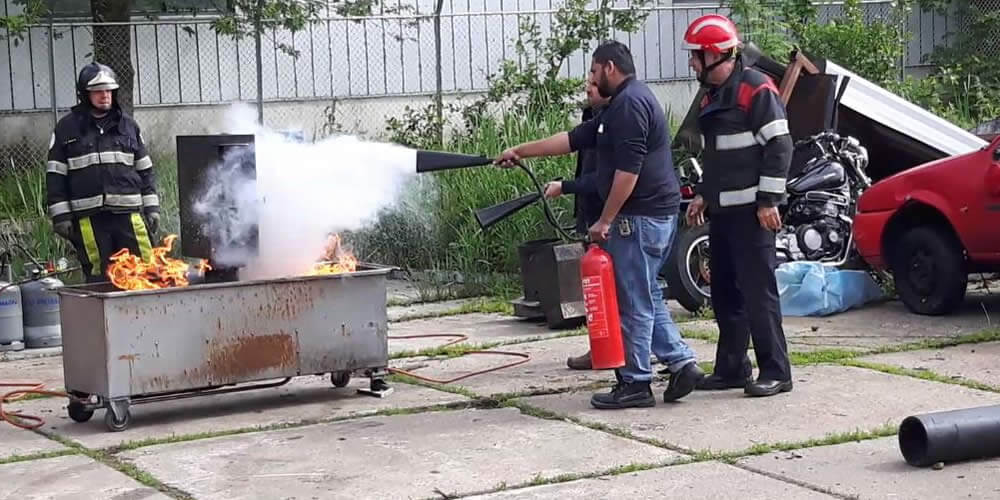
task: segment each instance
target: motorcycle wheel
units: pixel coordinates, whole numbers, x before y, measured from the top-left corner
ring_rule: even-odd
[[[661,276],[666,280],[670,297],[676,299],[684,308],[693,313],[710,304],[710,280],[709,263],[710,259],[709,236],[709,222],[700,226],[690,227],[683,225],[679,227],[679,233],[675,241],[670,255],[661,272]]]

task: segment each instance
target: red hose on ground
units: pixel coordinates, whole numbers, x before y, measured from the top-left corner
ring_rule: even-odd
[[[55,391],[44,389],[44,383],[23,382],[13,383],[6,383],[0,382],[0,387],[25,387],[26,389],[17,390],[4,394],[0,399],[0,421],[5,421],[17,427],[28,430],[34,430],[44,425],[44,421],[42,418],[17,412],[6,412],[3,408],[3,404],[13,402],[24,397],[29,394],[37,394],[61,397],[70,397],[65,391]],[[24,423],[29,421],[35,424]]]
[[[486,354],[512,356],[524,358],[522,360],[495,367],[473,372],[450,379],[443,380],[426,377],[407,371],[390,367],[388,370],[392,373],[400,374],[431,383],[443,384],[447,384],[475,376],[526,363],[531,360],[528,354],[503,351],[478,350],[476,351],[469,351],[463,354]],[[449,342],[439,347],[443,347],[467,340],[468,336],[457,334],[429,334],[425,335],[395,336],[388,336],[389,339],[434,338],[439,337],[460,337],[460,339]]]

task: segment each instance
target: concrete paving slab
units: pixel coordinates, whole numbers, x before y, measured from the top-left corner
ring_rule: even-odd
[[[61,356],[50,357],[18,360],[0,363],[0,380],[4,383],[18,383],[22,382],[34,384],[42,383],[47,390],[61,390],[63,386],[63,369]],[[1,393],[18,388],[0,388]]]
[[[989,296],[981,294],[971,294],[958,312],[950,315],[935,317],[917,315],[909,312],[900,301],[890,301],[873,304],[828,317],[785,317],[782,322],[789,342],[802,342],[832,348],[870,348],[914,342],[929,338],[951,337],[979,332],[996,325],[996,320],[991,324],[984,310],[993,318],[1000,318],[1000,294]]]
[[[559,500],[570,498],[607,498],[611,496],[618,498],[733,498],[735,492],[739,492],[738,497],[743,500],[772,500],[787,499],[792,500],[831,499],[835,497],[718,462],[704,462],[691,464],[672,466],[638,472],[594,478],[500,492],[466,498],[484,500],[516,499]]]
[[[516,484],[563,474],[596,472],[635,463],[663,463],[678,457],[673,452],[571,424],[526,416],[514,409],[467,410],[391,416],[383,416],[283,430],[140,448],[121,455],[167,484],[181,488],[201,500],[256,498],[419,498],[438,497],[437,491],[452,494],[465,494],[492,489],[501,484]],[[323,459],[303,460],[303,456]]]
[[[348,387],[338,389],[332,386],[326,377],[300,377],[279,388],[264,389],[163,402],[135,405],[131,407],[133,420],[129,428],[121,432],[109,432],[103,422],[105,410],[97,410],[91,420],[85,423],[75,423],[65,414],[66,399],[52,398],[21,403],[16,406],[26,413],[40,416],[47,421],[42,430],[72,439],[88,447],[97,448],[116,446],[131,441],[166,438],[186,435],[354,416],[369,415],[379,410],[413,408],[460,402],[468,399],[463,396],[406,384],[393,384],[394,392],[383,399],[355,393],[358,388],[368,389],[368,379],[353,379]]]
[[[482,396],[561,390],[589,385],[596,382],[613,382],[614,374],[611,370],[587,371],[570,370],[566,365],[567,357],[584,354],[589,348],[588,337],[582,335],[500,347],[494,350],[528,354],[531,358],[527,363],[458,381],[452,383]],[[517,357],[488,354],[480,355],[470,355],[442,360],[425,361],[427,367],[414,370],[414,374],[440,380],[447,380],[476,371],[504,365],[519,361]],[[688,344],[695,350],[699,360],[713,360],[715,348],[714,344],[695,339],[687,339]],[[662,365],[656,364],[654,370],[663,369]]]
[[[481,345],[489,343],[518,341],[552,337],[566,334],[567,330],[551,330],[545,324],[521,319],[510,315],[495,313],[471,313],[465,314],[422,319],[391,323],[389,329],[389,336],[442,335],[464,335],[469,338],[462,344],[473,345]],[[422,339],[389,339],[390,354],[405,351],[412,351],[444,345],[455,338],[437,337]]]
[[[979,382],[1000,389],[1000,367],[996,364],[1000,356],[1000,341],[990,343],[968,344],[939,349],[910,351],[869,356],[858,358],[862,361],[891,365],[916,370],[927,370],[941,375]]]
[[[999,394],[851,367],[823,365],[793,368],[794,391],[767,398],[747,398],[741,390],[723,391],[697,391],[678,402],[670,404],[659,403],[656,407],[621,411],[596,410],[590,407],[589,394],[571,393],[526,398],[521,400],[531,405],[591,422],[604,424],[626,430],[638,436],[655,439],[691,450],[742,451],[756,444],[770,444],[782,442],[799,442],[832,434],[874,429],[885,424],[897,425],[908,415],[921,412],[969,407],[1000,403]]]
[[[0,465],[0,499],[13,499],[24,500],[44,499],[51,500],[55,499],[72,500],[83,498],[133,500],[145,499],[156,500],[166,500],[170,498],[154,489],[150,488],[127,476],[85,456],[79,455],[71,455],[62,457]]]
[[[911,467],[906,463],[898,449],[898,443],[895,437],[784,452],[741,459],[741,463],[747,467],[807,484],[851,498],[872,499],[900,498],[911,499],[1000,499],[1000,459],[964,462],[948,464],[941,470]]]
[[[63,450],[67,448],[60,444],[34,432],[16,427],[5,421],[0,421],[0,460],[18,456]],[[18,411],[18,407],[14,405],[4,405],[4,412]],[[0,488],[1,493],[4,488]]]

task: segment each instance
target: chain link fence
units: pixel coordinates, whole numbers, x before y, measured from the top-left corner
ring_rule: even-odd
[[[132,111],[155,158],[171,162],[176,135],[232,132],[250,125],[261,115],[264,125],[312,140],[338,131],[385,139],[387,119],[402,116],[407,107],[420,110],[440,94],[446,102],[467,98],[488,87],[487,75],[497,71],[502,61],[516,58],[520,19],[536,19],[544,35],[556,11],[551,0],[539,0],[531,10],[476,11],[471,3],[449,3],[448,11],[438,14],[423,12],[355,18],[328,17],[296,33],[270,31],[261,34],[259,53],[254,38],[235,39],[213,31],[210,18],[175,18],[124,23],[54,23],[31,26],[22,38],[11,38],[0,29],[0,178],[16,171],[38,171],[43,164],[53,123],[77,102],[74,86],[79,67],[95,59],[117,71],[122,88],[119,99]],[[690,99],[692,75],[686,64],[687,57],[676,42],[690,21],[706,13],[727,11],[714,5],[677,4],[650,8],[644,25],[635,33],[613,33],[613,37],[631,45],[640,77],[655,86],[675,113],[682,113]],[[958,23],[946,15],[915,11],[908,22],[913,32],[906,63],[915,67]],[[589,66],[589,55],[580,49],[562,68],[564,76],[583,76]],[[866,15],[875,20],[892,8],[889,1],[865,2]],[[999,35],[983,41],[984,51],[996,59]],[[836,17],[837,5],[823,5],[821,16]],[[973,0],[996,12],[1000,0]]]

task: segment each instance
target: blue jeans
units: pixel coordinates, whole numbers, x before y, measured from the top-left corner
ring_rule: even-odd
[[[622,332],[627,364],[617,372],[626,383],[652,381],[650,357],[651,352],[674,373],[687,364],[695,360],[694,353],[682,338],[666,307],[657,279],[660,270],[669,256],[677,225],[677,216],[662,217],[619,215],[611,225],[607,241],[602,246],[612,256]]]

